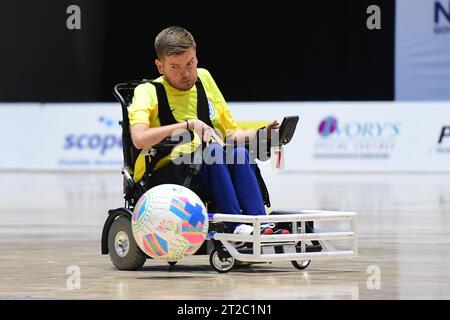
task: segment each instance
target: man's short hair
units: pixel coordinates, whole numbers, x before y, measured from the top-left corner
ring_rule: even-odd
[[[178,55],[183,53],[187,50],[191,48],[196,49],[196,44],[193,37],[190,32],[183,28],[178,26],[171,26],[161,31],[157,36],[155,40],[155,48],[158,59],[161,59],[166,56],[173,55]]]

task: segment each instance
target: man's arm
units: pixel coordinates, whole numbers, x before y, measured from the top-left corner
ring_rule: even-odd
[[[256,138],[257,130],[249,129],[250,130],[237,129],[233,132],[234,133],[227,138],[237,142],[238,143],[245,143],[245,141],[250,141]],[[275,119],[273,122],[268,124],[265,128],[268,136],[270,134],[268,133],[272,130],[278,129],[280,124]]]
[[[146,124],[136,124],[131,127],[131,135],[134,146],[138,149],[148,148],[161,142],[164,138],[172,136],[176,130],[188,130],[193,129],[198,136],[199,136],[208,146],[212,139],[219,144],[224,145],[221,139],[214,131],[214,129],[205,124],[203,121],[196,119],[192,119],[187,121],[169,125],[151,128]]]
[[[132,141],[134,145],[137,149],[141,149],[150,147],[157,144],[167,137],[171,136],[175,130],[181,130],[186,129],[187,125],[186,122],[182,122],[178,123],[164,126],[151,128],[145,124],[136,124],[132,126],[131,131],[131,135]]]
[[[228,137],[228,139],[236,142],[240,144],[240,143],[244,143],[246,141],[250,141],[254,139],[255,139],[257,131],[257,130],[250,129],[248,130],[240,129],[236,129],[233,133],[233,134]]]

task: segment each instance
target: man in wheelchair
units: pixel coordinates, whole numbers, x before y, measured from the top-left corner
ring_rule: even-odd
[[[267,190],[262,179],[260,171],[249,151],[248,143],[262,136],[267,138],[273,130],[279,129],[279,124],[276,120],[258,130],[246,130],[238,129],[225,100],[210,73],[205,69],[197,68],[196,44],[191,34],[181,27],[170,27],[160,31],[155,40],[156,59],[155,63],[161,76],[153,81],[139,84],[134,90],[132,102],[128,109],[128,115],[132,142],[135,148],[141,151],[135,162],[133,179],[137,182],[143,180],[147,189],[162,183],[173,183],[187,186],[196,192],[208,205],[208,211],[232,214],[266,215],[265,205],[270,206]],[[191,142],[179,144],[151,158],[152,148],[170,137],[187,135],[193,138]],[[203,151],[201,165],[196,166],[191,163],[179,163],[183,155],[194,155],[199,148]],[[253,229],[249,226],[227,224],[228,232],[251,233]],[[265,225],[262,229],[262,234],[281,233],[290,233],[286,230],[275,229],[273,225]]]

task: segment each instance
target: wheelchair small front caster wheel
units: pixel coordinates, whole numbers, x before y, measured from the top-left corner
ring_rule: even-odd
[[[306,269],[309,265],[311,261],[312,260],[300,260],[298,261],[291,261],[292,265],[297,269],[302,270]]]
[[[210,264],[214,270],[220,273],[224,273],[228,272],[234,267],[236,260],[234,257],[230,256],[228,252],[225,252],[226,256],[221,258],[217,249],[213,249],[211,253],[209,258]]]

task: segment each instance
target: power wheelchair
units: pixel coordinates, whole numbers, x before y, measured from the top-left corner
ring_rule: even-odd
[[[115,84],[113,91],[114,97],[120,102],[122,110],[122,118],[121,122],[124,165],[122,169],[123,181],[124,207],[109,210],[103,228],[101,240],[101,253],[109,255],[114,266],[120,270],[139,270],[149,258],[137,245],[132,234],[131,219],[134,207],[141,196],[150,188],[160,183],[174,183],[181,184],[197,193],[207,207],[209,215],[209,230],[207,239],[195,255],[209,254],[209,262],[213,269],[220,273],[229,272],[237,263],[248,264],[270,262],[279,260],[290,261],[295,268],[302,270],[309,266],[311,259],[326,258],[340,256],[353,257],[357,256],[357,245],[355,217],[357,213],[349,212],[338,212],[311,210],[289,211],[273,211],[265,216],[238,215],[217,213],[207,190],[202,189],[196,180],[196,175],[200,172],[201,164],[195,162],[178,168],[177,177],[182,180],[166,181],[163,168],[154,171],[153,168],[158,161],[169,154],[175,145],[181,141],[180,137],[167,138],[151,148],[146,160],[146,175],[137,183],[133,178],[133,167],[141,151],[132,144],[129,124],[128,107],[131,103],[136,85],[151,81],[144,79]],[[347,232],[318,233],[313,224],[318,220],[342,220],[349,221],[351,230]],[[290,142],[296,128],[298,117],[286,117],[279,130],[280,134],[276,143],[279,148]],[[259,159],[264,161],[270,159],[270,149],[274,142],[268,139],[264,141],[257,141],[256,148],[251,151]],[[252,235],[242,235],[230,233],[226,226],[229,222],[251,224],[254,230]],[[274,223],[277,227],[290,230],[291,234],[261,235],[260,228],[263,223]],[[264,203],[267,207],[271,206],[268,192],[260,171],[256,165],[256,175]],[[351,240],[351,250],[339,250],[329,244],[324,247],[324,240],[347,239]],[[258,149],[262,144],[266,147],[262,152]],[[242,242],[244,246],[236,247],[236,242]],[[168,261],[171,268],[177,263]],[[174,167],[165,171],[173,171]]]

